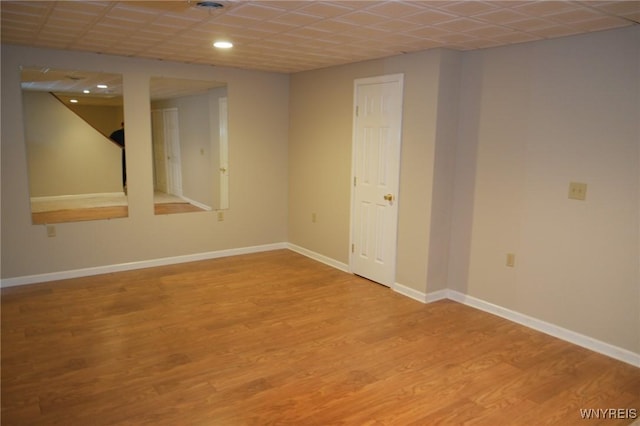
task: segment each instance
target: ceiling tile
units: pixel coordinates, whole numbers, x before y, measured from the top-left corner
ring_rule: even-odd
[[[289,35],[298,36],[306,38],[319,38],[321,39],[327,36],[327,32],[318,30],[314,28],[304,27],[300,27],[288,32]]]
[[[428,10],[416,14],[404,17],[403,19],[411,22],[414,22],[425,25],[431,25],[442,22],[449,21],[456,19],[458,17],[454,14],[451,14],[434,10]]]
[[[245,17],[226,14],[221,16],[217,17],[212,21],[214,25],[219,24],[231,26],[239,28],[251,28],[258,24],[260,21],[250,18]]]
[[[557,25],[559,26],[554,26],[537,30],[532,31],[533,34],[538,35],[544,38],[553,38],[562,36],[566,36],[576,34],[580,32],[579,30],[571,27],[563,26]]]
[[[383,21],[383,22],[376,24],[376,28],[382,30],[395,32],[399,31],[403,32],[419,28],[423,25],[414,22],[410,22],[405,20],[399,19],[395,19],[393,20]]]
[[[504,8],[481,14],[474,15],[474,19],[481,20],[487,22],[498,24],[502,24],[515,21],[524,19],[528,17],[528,16],[522,13],[515,11],[511,9],[504,9]]]
[[[511,34],[516,31],[508,27],[493,25],[465,32],[468,34],[476,37],[493,39],[494,37],[503,35]]]
[[[393,33],[386,36],[381,40],[383,44],[393,46],[401,44],[410,44],[417,41],[419,39],[416,37],[411,35],[400,33]]]
[[[327,19],[312,24],[308,26],[309,28],[327,32],[331,32],[335,33],[346,32],[352,30],[355,26],[352,24],[331,19]]]
[[[159,15],[152,10],[137,8],[130,7],[126,5],[119,5],[115,7],[109,11],[109,15],[113,17],[134,22],[148,22],[152,20]]]
[[[459,2],[444,2],[444,5],[440,6],[439,5],[439,9],[462,16],[469,16],[486,12],[492,10],[496,9],[497,6],[493,5],[489,2],[477,1],[461,1]]]
[[[462,33],[452,33],[450,34],[444,35],[437,38],[437,40],[444,41],[444,42],[457,44],[462,43],[476,39],[477,38],[470,35]]]
[[[326,39],[337,43],[341,45],[345,45],[349,43],[357,40],[363,38],[361,37],[356,38],[351,34],[331,33],[327,35]]]
[[[553,26],[556,24],[546,20],[539,18],[530,18],[522,20],[511,22],[505,25],[512,28],[524,31],[532,31]]]
[[[287,25],[298,26],[309,25],[319,21],[321,18],[317,16],[296,12],[291,12],[278,16],[270,21]]]
[[[565,1],[536,1],[513,7],[516,10],[528,14],[536,16],[544,16],[568,11],[572,10],[576,7],[573,3]]]
[[[597,17],[597,18],[574,23],[573,26],[581,30],[586,31],[597,31],[622,27],[630,25],[630,23],[626,20],[614,17],[605,16],[603,17]]]
[[[334,47],[337,45],[336,41],[317,38],[311,38],[302,40],[297,44],[300,46],[315,48],[322,50],[330,47]],[[306,53],[308,55],[312,53]]]
[[[492,37],[492,39],[497,41],[503,44],[511,44],[527,42],[534,41],[542,39],[542,37],[527,33],[519,32],[514,32],[508,34],[500,35]]]
[[[605,2],[600,2],[596,5],[592,6],[600,10],[613,14],[623,14],[621,15],[640,13],[640,1],[603,1]],[[580,2],[586,6],[591,6],[591,2],[584,1]]]
[[[348,33],[356,38],[375,39],[380,39],[386,37],[388,34],[388,32],[378,30],[373,28],[365,27],[355,27]]]
[[[258,1],[222,0],[227,7],[214,10],[195,7],[192,0],[158,1],[0,1],[0,30],[3,43],[88,51],[111,54],[285,72],[292,72],[439,47],[461,50],[477,49],[633,25],[640,17],[640,1],[458,1],[416,1],[394,0],[346,1]],[[236,48],[222,53],[210,47],[215,38],[227,38],[234,42]]]
[[[267,1],[263,2],[250,2],[241,2],[235,3],[229,10],[228,15],[236,16],[260,20],[265,20],[272,19],[284,13],[285,11],[281,9],[269,6],[270,2]]]
[[[13,13],[17,13],[25,15],[44,16],[48,14],[53,8],[54,4],[50,2],[21,2],[15,1],[6,4],[10,6],[8,6]],[[3,3],[3,10],[5,5]]]
[[[588,20],[596,18],[600,15],[595,11],[590,9],[584,8],[576,8],[576,9],[563,12],[546,16],[546,18],[555,22],[566,24],[570,24],[581,21]]]
[[[460,18],[454,20],[441,23],[435,25],[436,27],[444,29],[451,31],[460,32],[465,32],[485,27],[488,25],[483,22],[471,19],[465,18]]]
[[[435,39],[441,36],[448,35],[452,34],[452,31],[446,30],[447,29],[426,26],[419,29],[409,31],[406,33],[416,37],[425,38]]]
[[[296,28],[296,26],[288,25],[276,22],[270,21],[263,21],[254,26],[255,30],[265,33],[279,33],[292,30]]]
[[[43,18],[39,16],[35,15],[26,15],[18,13],[10,12],[2,12],[2,30],[5,30],[5,25],[12,23],[18,27],[22,24],[27,25],[39,25],[43,22]]]
[[[426,38],[421,38],[417,41],[413,42],[409,45],[405,45],[399,46],[400,50],[408,52],[413,52],[440,47],[444,44],[440,41],[434,40]]]
[[[378,14],[385,17],[392,18],[399,18],[420,12],[424,9],[413,3],[402,3],[394,1],[386,1],[382,2],[377,2],[366,10],[370,12]]]
[[[194,20],[188,19],[182,16],[173,15],[169,14],[164,15],[160,16],[153,21],[153,24],[168,27],[183,29],[183,28],[193,26],[195,22]]]
[[[389,18],[371,13],[365,12],[356,12],[354,13],[349,13],[340,16],[334,19],[340,22],[344,22],[355,25],[374,25]]]
[[[482,49],[499,46],[501,43],[495,40],[486,39],[478,38],[479,39],[470,40],[465,42],[465,47],[472,49]]]
[[[299,9],[299,11],[305,13],[323,18],[327,18],[339,16],[347,13],[351,12],[352,9],[339,4],[333,4],[325,2],[317,2],[309,2],[310,4]]]

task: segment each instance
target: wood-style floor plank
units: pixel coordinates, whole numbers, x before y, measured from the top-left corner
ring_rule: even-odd
[[[128,217],[128,206],[111,206],[109,207],[94,207],[38,212],[32,213],[32,224],[49,224],[97,220],[124,218]],[[201,212],[205,210],[189,203],[160,203],[154,205],[154,214],[159,215],[193,212]]]
[[[449,300],[424,305],[359,277],[341,272],[287,250],[269,252],[3,289],[2,294],[1,425],[436,425],[629,425],[632,419],[582,420],[579,409],[622,408],[640,410],[640,369]]]
[[[128,206],[112,206],[110,207],[98,207],[58,210],[50,211],[36,212],[32,213],[32,224],[48,224],[83,221],[111,219],[124,218],[128,217]]]

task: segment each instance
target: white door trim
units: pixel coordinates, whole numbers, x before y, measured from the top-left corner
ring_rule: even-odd
[[[229,209],[229,171],[228,148],[228,101],[226,96],[218,99],[219,105],[219,169],[220,187],[219,191],[220,195],[219,205],[219,209]]]

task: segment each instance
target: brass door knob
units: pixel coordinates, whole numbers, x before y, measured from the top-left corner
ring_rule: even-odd
[[[387,194],[385,195],[384,196],[384,200],[389,201],[393,201],[393,195],[391,194]]]

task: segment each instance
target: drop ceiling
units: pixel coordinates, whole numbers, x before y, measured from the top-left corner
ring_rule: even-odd
[[[290,73],[441,47],[464,51],[567,36],[634,25],[640,23],[640,1],[218,1],[225,7],[216,9],[198,7],[195,0],[171,1],[1,1],[1,35],[3,43],[49,48],[94,52],[116,55]],[[215,50],[212,41],[224,38],[235,43],[231,50]]]

